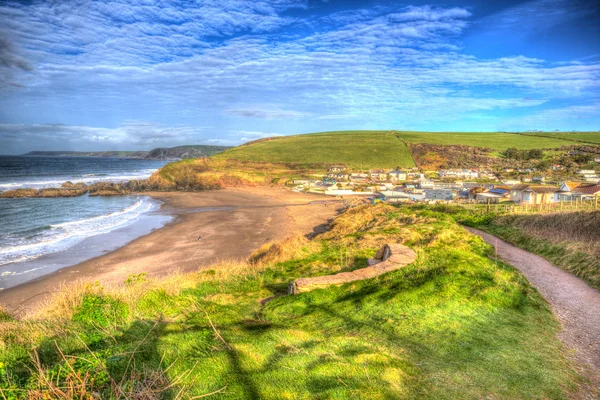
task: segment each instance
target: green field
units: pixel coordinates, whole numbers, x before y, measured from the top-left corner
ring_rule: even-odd
[[[280,137],[255,142],[228,150],[215,156],[216,158],[252,161],[295,163],[346,163],[351,169],[392,168],[398,166],[404,168],[414,167],[415,163],[405,143],[424,143],[442,145],[463,145],[489,148],[500,152],[512,146],[518,149],[557,148],[564,146],[581,144],[581,142],[571,141],[562,137],[552,138],[537,136],[490,132],[420,132],[384,131],[335,131]],[[598,134],[580,133],[569,137],[580,140],[584,138],[600,138]]]
[[[526,133],[526,135],[540,136],[541,137],[556,138],[569,141],[578,141],[590,143],[595,143],[600,144],[600,132],[537,132],[533,133]]]
[[[281,137],[231,149],[214,157],[219,158],[230,158],[245,161],[255,161],[297,163],[344,163],[353,169],[386,168],[393,168],[397,166],[407,168],[416,166],[406,145],[397,137],[389,131],[351,131],[349,132],[326,132],[322,133]]]
[[[514,147],[523,150],[533,149],[552,148],[578,144],[577,142],[565,140],[505,133],[493,132],[398,132],[401,137],[409,143],[425,143],[443,145],[463,145],[490,148],[499,151],[503,151],[510,147]]]

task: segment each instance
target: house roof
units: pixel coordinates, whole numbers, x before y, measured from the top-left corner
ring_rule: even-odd
[[[503,195],[507,194],[509,191],[508,189],[498,188],[492,188],[494,189],[490,189],[488,193],[492,193],[496,194]]]
[[[569,191],[573,191],[576,188],[581,185],[581,182],[566,181],[562,183],[561,186],[564,184],[565,185],[568,187]]]
[[[512,187],[511,190],[515,190],[520,191],[524,190],[530,187],[532,185],[526,184],[517,184]]]
[[[586,194],[595,194],[600,192],[600,184],[595,184],[597,185],[581,186],[577,187],[575,190],[576,192]]]
[[[497,198],[505,197],[507,193],[497,193],[493,192],[489,191],[491,192],[485,192],[479,193],[478,192],[476,196],[480,197],[484,197]]]
[[[550,186],[529,186],[529,188],[528,189],[534,192],[539,194],[544,193],[554,193],[558,191],[558,188]]]

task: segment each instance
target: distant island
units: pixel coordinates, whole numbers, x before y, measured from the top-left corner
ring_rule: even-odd
[[[224,151],[230,148],[229,146],[193,145],[185,145],[171,148],[156,148],[149,151],[105,151],[93,152],[71,151],[32,151],[22,155],[27,156],[64,157],[107,157],[150,160],[177,160],[189,158],[196,158],[207,157]]]

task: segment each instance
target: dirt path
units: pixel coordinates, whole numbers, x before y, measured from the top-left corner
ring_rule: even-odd
[[[582,373],[589,378],[597,395],[600,395],[600,292],[592,288],[582,280],[569,273],[557,268],[541,257],[518,248],[492,235],[473,228],[465,228],[470,232],[482,237],[486,242],[497,248],[498,256],[521,271],[531,283],[549,303],[554,313],[562,324],[563,329],[559,337],[567,347],[574,350],[573,357]],[[590,398],[595,398],[593,394],[589,394]]]

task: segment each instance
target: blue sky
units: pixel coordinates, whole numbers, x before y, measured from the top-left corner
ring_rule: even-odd
[[[15,154],[31,150],[57,150],[146,149],[184,144],[211,144],[234,145],[267,136],[345,129],[382,129],[450,131],[600,130],[600,4],[596,1],[563,0],[410,2],[281,0],[127,1],[0,1],[0,153]]]

